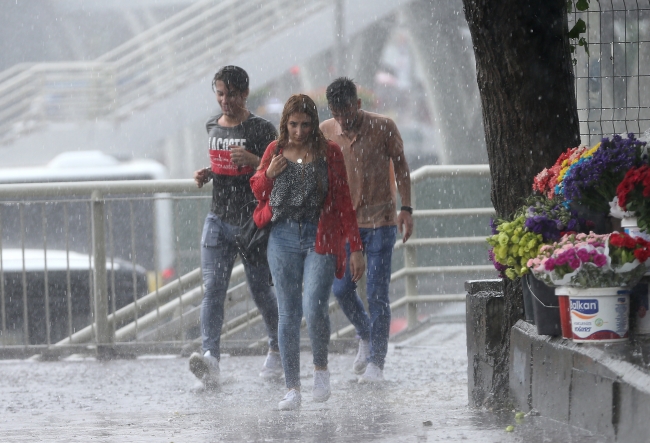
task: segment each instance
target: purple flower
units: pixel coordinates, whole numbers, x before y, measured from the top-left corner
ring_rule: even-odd
[[[488,249],[488,257],[489,259],[493,264],[495,268],[499,273],[499,275],[503,278],[505,278],[504,271],[509,267],[507,266],[502,264],[497,261],[494,255],[493,248]]]
[[[573,200],[604,212],[609,210],[608,202],[615,196],[616,187],[630,167],[638,165],[641,160],[641,152],[646,143],[635,139],[631,132],[625,140],[618,135],[614,135],[611,141],[607,138],[603,138],[600,146],[590,158],[582,158],[572,165],[566,173],[560,187],[561,192],[567,200]]]
[[[581,263],[580,259],[578,257],[574,256],[573,256],[569,258],[568,263],[572,270],[574,270],[580,267]]]
[[[604,254],[597,254],[596,256],[595,254],[593,261],[596,266],[600,267],[604,266],[607,262],[607,258],[606,257]]]
[[[583,249],[579,249],[577,252],[577,256],[582,262],[586,262],[590,261],[591,257],[591,255],[587,250]]]
[[[562,266],[566,264],[569,260],[570,256],[566,253],[570,251],[566,251],[558,255],[555,262],[557,266]]]
[[[578,220],[574,219],[570,219],[567,224],[566,229],[568,231],[579,231],[580,229],[580,223]]]
[[[544,267],[546,271],[553,271],[555,267],[556,263],[555,259],[551,258],[548,258],[544,264]]]
[[[492,217],[490,220],[490,224],[492,235],[498,234],[497,225],[498,225],[496,221]]]

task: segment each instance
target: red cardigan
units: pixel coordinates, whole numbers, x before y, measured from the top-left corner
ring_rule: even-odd
[[[329,148],[327,152],[328,176],[328,190],[320,216],[317,228],[315,251],[320,254],[333,254],[337,256],[336,277],[341,279],[345,273],[346,262],[345,243],[349,240],[351,252],[363,250],[355,213],[352,205],[343,156],[340,147],[332,141],[328,141]],[[273,141],[268,145],[260,163],[263,167],[255,172],[250,181],[252,190],[256,198],[261,202],[265,201],[267,209],[274,180],[267,177],[265,172],[276,149],[277,141]]]

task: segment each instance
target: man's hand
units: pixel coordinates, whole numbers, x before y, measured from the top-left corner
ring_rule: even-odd
[[[365,262],[361,251],[355,251],[350,254],[350,261],[349,265],[351,274],[352,281],[356,283],[361,279],[365,270]]]
[[[200,188],[210,180],[210,169],[208,168],[203,168],[205,169],[201,169],[194,172],[194,179],[196,183],[198,188]]]
[[[256,169],[260,162],[260,158],[254,154],[246,150],[240,146],[231,146],[231,160],[235,165],[240,166],[250,166]]]
[[[287,166],[287,161],[285,157],[281,155],[274,155],[271,161],[269,166],[266,171],[266,176],[271,179],[276,178]]]
[[[412,235],[414,223],[413,222],[412,215],[407,211],[402,210],[398,215],[397,219],[397,223],[398,229],[401,235],[403,232],[403,243],[405,243],[410,237]]]

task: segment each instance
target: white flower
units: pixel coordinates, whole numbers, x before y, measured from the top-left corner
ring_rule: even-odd
[[[624,211],[618,204],[618,198],[616,195],[610,203],[609,201],[610,209],[610,214],[611,216],[619,219],[635,217],[635,213],[632,211]]]

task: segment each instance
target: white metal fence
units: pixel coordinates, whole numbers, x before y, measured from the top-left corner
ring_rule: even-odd
[[[180,349],[198,347],[200,301],[203,295],[200,268],[200,232],[209,206],[211,185],[199,191],[191,180],[151,180],[144,181],[89,182],[0,185],[0,357],[39,353],[57,355],[93,348],[110,352],[176,352]],[[494,211],[489,205],[489,171],[486,165],[465,166],[426,166],[412,173],[413,198],[417,200],[415,235],[405,244],[396,242],[392,277],[391,307],[412,329],[425,317],[435,314],[443,303],[464,301],[462,281],[493,274],[484,245],[485,236],[489,233],[488,221]],[[223,349],[236,348],[240,352],[262,348],[264,332],[260,317],[248,294],[242,265],[234,268],[226,304],[227,317],[222,334]],[[330,306],[333,328],[332,340],[345,339],[355,332],[332,300]]]

